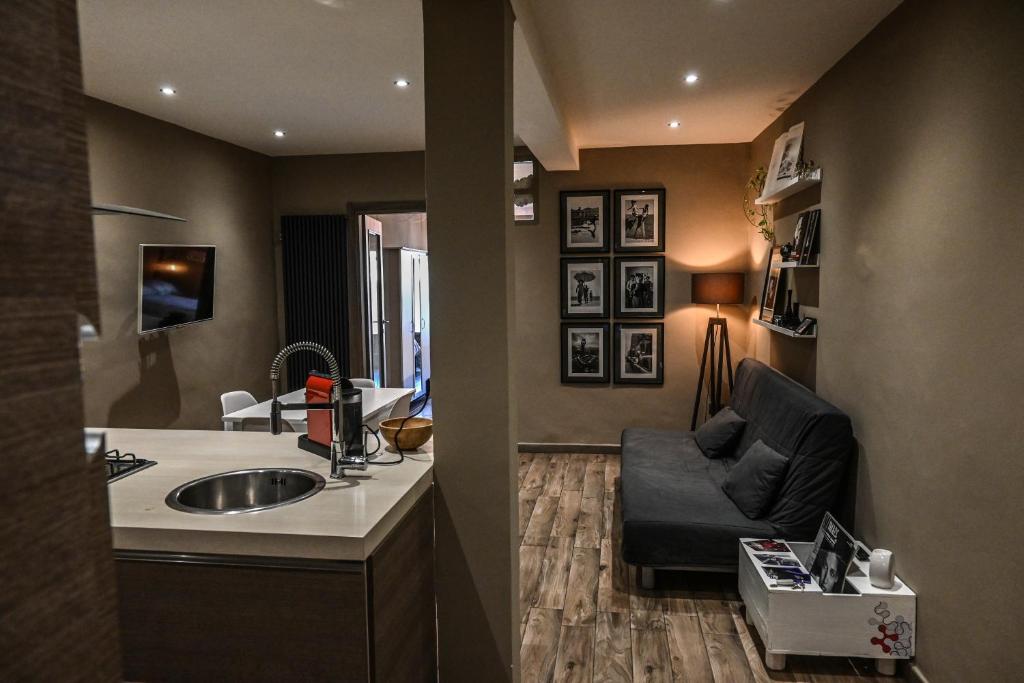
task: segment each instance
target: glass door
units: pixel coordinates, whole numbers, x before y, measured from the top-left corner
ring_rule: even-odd
[[[365,282],[366,328],[365,333],[367,356],[367,369],[370,377],[378,387],[384,386],[386,374],[386,333],[385,326],[388,322],[384,315],[384,291],[382,223],[370,216],[363,216],[364,249],[365,257]]]

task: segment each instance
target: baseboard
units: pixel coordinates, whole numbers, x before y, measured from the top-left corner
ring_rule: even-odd
[[[607,454],[619,454],[621,449],[619,444],[591,444],[569,443],[534,443],[520,442],[518,445],[518,451],[528,453],[559,453],[563,452],[568,453]]]
[[[916,663],[910,663],[906,668],[907,671],[911,678],[918,683],[929,683],[929,681]]]

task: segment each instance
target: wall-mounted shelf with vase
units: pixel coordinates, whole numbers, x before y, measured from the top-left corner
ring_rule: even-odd
[[[798,193],[822,182],[822,169],[819,167],[800,177],[793,179],[790,183],[780,187],[777,186],[771,189],[769,193],[763,194],[754,200],[755,205],[768,205],[777,203],[782,200]]]
[[[787,337],[798,339],[803,339],[812,340],[817,338],[817,324],[812,325],[812,332],[807,334],[799,334],[792,329],[784,327],[759,319],[752,319],[755,324]]]

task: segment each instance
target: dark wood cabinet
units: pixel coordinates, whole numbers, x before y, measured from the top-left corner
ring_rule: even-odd
[[[229,681],[436,681],[436,633],[433,588],[433,526],[432,491],[426,492],[366,562],[354,562],[281,558],[118,552],[117,563],[125,679],[154,682],[210,680]]]

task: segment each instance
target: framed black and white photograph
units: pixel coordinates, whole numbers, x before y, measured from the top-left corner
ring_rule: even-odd
[[[610,379],[610,326],[606,323],[561,323],[561,383],[608,383]]]
[[[514,223],[519,224],[534,224],[538,222],[537,205],[538,187],[536,170],[537,166],[536,160],[527,149],[515,149],[513,168],[513,205]]]
[[[617,323],[614,330],[614,382],[618,384],[663,384],[664,352],[664,327],[662,323]]]
[[[615,251],[656,252],[665,250],[665,201],[666,193],[664,189],[655,189],[649,190],[640,189],[636,190],[616,190],[614,194],[615,214]]]
[[[606,190],[592,191],[564,191],[560,193],[561,213],[562,253],[605,252],[610,251],[610,226],[611,222],[610,203],[610,192]]]
[[[802,156],[802,147],[804,126],[802,122],[793,126],[778,137],[774,143],[772,157],[768,167],[762,195],[770,195],[797,181],[799,162]]]
[[[614,259],[615,285],[616,300],[615,317],[629,317],[660,318],[664,317],[665,259],[662,255],[655,257],[618,257]]]
[[[777,295],[782,275],[782,265],[781,246],[772,246],[769,262],[763,286],[759,317],[762,321],[771,323],[774,319]]]
[[[610,309],[610,258],[562,258],[560,267],[561,289],[561,314],[563,318],[608,318]]]

